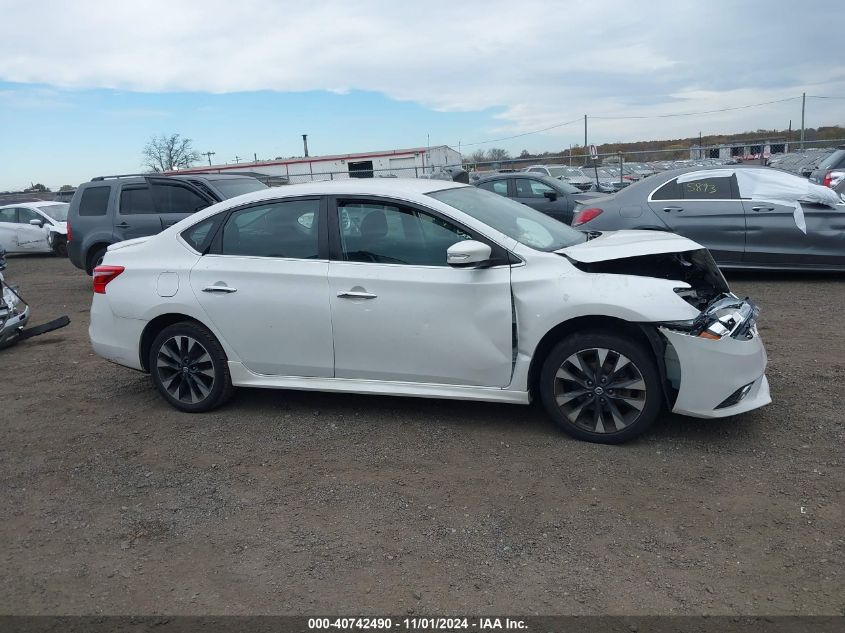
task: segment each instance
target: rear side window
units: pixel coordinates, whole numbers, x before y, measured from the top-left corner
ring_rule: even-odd
[[[507,184],[506,180],[495,180],[497,181],[484,182],[478,185],[478,187],[498,194],[503,196],[507,196]]]
[[[119,211],[120,215],[143,214],[155,214],[156,210],[152,198],[149,187],[144,185],[125,187],[121,190],[120,198]]]
[[[5,208],[0,210],[0,222],[5,223],[16,223],[16,208]]]
[[[681,190],[683,193],[683,198],[687,200],[704,200],[713,199],[717,200],[732,199],[731,186],[731,177],[721,177],[717,178],[709,178],[687,182],[681,184]]]
[[[221,254],[226,255],[261,257],[307,259],[317,259],[319,255],[319,200],[291,200],[293,201],[276,202],[247,208],[233,212],[223,227]]]
[[[209,206],[209,202],[186,186],[177,184],[153,184],[151,187],[152,197],[159,213],[165,214],[174,213],[190,214]]]
[[[108,202],[111,188],[106,186],[87,187],[82,194],[79,207],[79,216],[102,216],[106,215],[108,207]]]

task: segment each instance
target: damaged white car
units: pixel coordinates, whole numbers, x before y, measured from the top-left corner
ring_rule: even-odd
[[[0,206],[0,248],[4,248],[7,253],[52,253],[63,257],[67,256],[67,215],[70,204],[50,201],[39,201],[35,202],[25,202]]]
[[[114,362],[149,373],[165,401],[185,412],[207,411],[225,402],[236,386],[398,395],[528,404],[536,396],[563,431],[590,442],[619,443],[643,433],[663,410],[704,418],[735,415],[770,403],[765,350],[756,329],[757,307],[733,295],[707,250],[682,236],[646,231],[623,231],[603,234],[579,232],[523,205],[474,187],[433,180],[349,180],[288,186],[249,194],[206,208],[157,235],[112,245],[95,273],[90,335],[96,353]]]

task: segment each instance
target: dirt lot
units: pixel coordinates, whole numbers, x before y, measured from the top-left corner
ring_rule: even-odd
[[[0,352],[2,413],[0,461],[2,568],[0,612],[85,614],[410,613],[840,614],[845,610],[843,469],[845,350],[842,334],[845,282],[841,276],[733,275],[734,291],[754,297],[762,307],[762,330],[769,352],[773,405],[733,420],[703,421],[667,416],[643,439],[619,448],[578,443],[557,431],[537,407],[243,389],[230,404],[212,414],[193,416],[176,412],[159,399],[146,377],[93,357],[87,338],[90,279],[63,260],[44,257],[9,258],[8,276],[34,305],[33,325],[68,313],[71,326]]]

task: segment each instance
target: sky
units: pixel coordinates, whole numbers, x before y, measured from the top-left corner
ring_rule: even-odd
[[[512,152],[560,151],[584,140],[583,115],[589,115],[589,143],[675,138],[800,125],[802,93],[807,92],[806,126],[845,125],[845,66],[838,41],[845,3],[813,0],[664,0],[473,1],[446,3],[399,1],[148,0],[137,2],[0,0],[0,190],[17,190],[39,181],[52,188],[81,182],[97,175],[140,171],[142,147],[153,134],[178,133],[191,139],[198,152],[213,151],[215,163],[302,155],[301,134],[308,133],[311,155],[342,153],[447,144],[465,153],[500,146]],[[668,116],[748,105],[755,107],[691,116]]]

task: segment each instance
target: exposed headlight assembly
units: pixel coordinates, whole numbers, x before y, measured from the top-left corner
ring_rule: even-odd
[[[760,309],[748,299],[742,300],[734,296],[723,298],[712,303],[695,319],[688,321],[664,323],[665,326],[682,331],[692,336],[713,340],[720,340],[728,336],[741,340],[747,340],[753,338],[757,333],[756,324]]]

